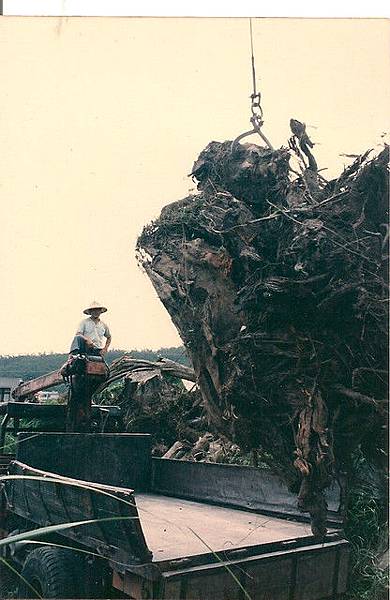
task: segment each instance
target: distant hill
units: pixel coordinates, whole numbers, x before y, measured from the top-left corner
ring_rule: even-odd
[[[67,354],[54,353],[44,354],[33,354],[13,356],[0,356],[0,376],[5,377],[17,377],[25,380],[32,379],[60,368],[67,358]],[[142,350],[112,350],[107,353],[106,358],[109,365],[116,359],[128,353],[135,358],[142,358],[148,360],[157,360],[159,356],[170,359],[188,366],[190,363],[185,350],[183,346],[179,347],[161,348],[157,351],[153,351],[148,349]]]

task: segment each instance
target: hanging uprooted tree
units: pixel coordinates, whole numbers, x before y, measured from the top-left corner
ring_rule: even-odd
[[[380,473],[386,464],[386,417],[387,320],[388,148],[371,161],[367,153],[360,157],[335,180],[327,182],[318,174],[307,144],[301,139],[300,147],[293,141],[289,146],[302,158],[302,150],[309,158],[309,167],[296,174],[289,166],[290,150],[271,151],[254,145],[211,142],[200,155],[193,168],[199,192],[164,208],[159,219],[145,228],[137,243],[138,256],[188,349],[211,421],[220,431],[246,449],[261,448],[271,455],[272,465],[298,494],[299,507],[311,514],[313,533],[324,536],[326,508],[323,491],[334,475],[348,480],[351,456],[358,446],[372,466]]]

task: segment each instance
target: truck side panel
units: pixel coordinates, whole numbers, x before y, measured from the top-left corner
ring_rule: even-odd
[[[103,556],[130,564],[150,561],[151,557],[140,525],[137,507],[132,490],[90,483],[59,476],[55,474],[35,469],[14,460],[10,468],[11,477],[3,480],[7,510],[41,527],[59,524],[93,520],[98,520],[95,522],[61,530],[61,534],[94,549],[98,549]]]
[[[20,433],[17,439],[17,460],[34,468],[40,469],[68,477],[108,485],[128,488],[138,491],[146,491],[150,488],[151,468],[151,436],[147,434],[71,433],[37,433],[35,435]]]
[[[302,516],[297,507],[297,498],[278,477],[269,470],[246,466],[215,463],[190,462],[172,459],[166,459],[152,458],[152,492],[179,497],[229,505],[251,510],[269,511],[290,516]],[[338,487],[335,483],[327,492],[327,500],[330,520],[335,523],[340,522],[340,517],[337,513],[340,502],[340,492]]]
[[[165,599],[196,600],[243,600],[245,596],[244,590],[252,600],[333,600],[346,591],[345,567],[348,561],[349,550],[348,543],[344,542],[333,542],[326,545],[314,545],[308,548],[292,550],[254,557],[240,561],[204,567],[198,567],[174,573],[164,573],[163,578],[164,584],[160,597]]]

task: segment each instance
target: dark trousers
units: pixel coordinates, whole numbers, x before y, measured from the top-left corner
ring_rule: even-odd
[[[73,340],[70,349],[69,354],[85,354],[93,356],[101,356],[101,349],[88,347],[83,337],[79,335],[76,335]]]

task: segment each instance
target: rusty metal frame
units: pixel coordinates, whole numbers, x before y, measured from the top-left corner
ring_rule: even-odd
[[[63,378],[59,370],[48,373],[40,377],[21,383],[13,390],[12,395],[13,398],[18,401],[21,401],[34,393],[63,383]]]

